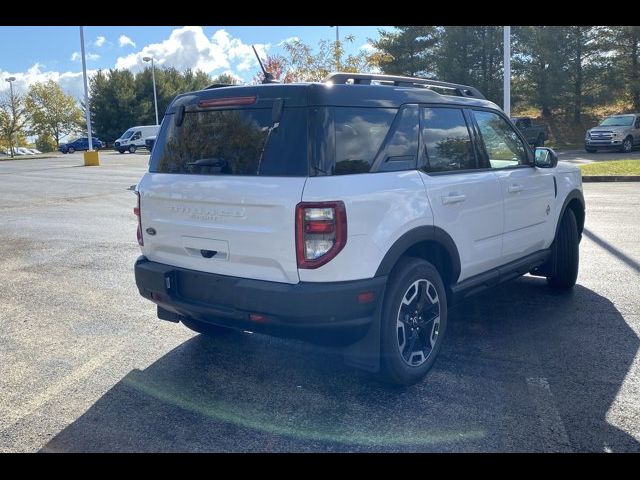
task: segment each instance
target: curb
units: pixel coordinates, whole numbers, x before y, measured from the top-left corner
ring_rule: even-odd
[[[585,182],[640,182],[640,175],[617,176],[615,175],[603,175],[599,176],[582,176],[582,181]]]

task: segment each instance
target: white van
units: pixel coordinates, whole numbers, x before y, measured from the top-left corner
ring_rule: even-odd
[[[114,149],[122,153],[128,151],[131,153],[135,153],[137,148],[145,147],[145,140],[147,137],[156,135],[159,129],[159,125],[152,125],[148,126],[138,126],[132,127],[122,134],[120,138],[115,141]]]

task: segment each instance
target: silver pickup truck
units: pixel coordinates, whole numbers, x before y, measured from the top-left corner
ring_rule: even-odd
[[[627,153],[640,143],[640,114],[635,113],[633,114],[615,115],[606,118],[597,126],[587,130],[585,138],[585,150],[590,153],[594,153],[599,149],[613,149]]]
[[[523,135],[529,144],[535,147],[543,147],[546,139],[546,133],[544,125],[534,123],[530,117],[513,117],[511,120]]]

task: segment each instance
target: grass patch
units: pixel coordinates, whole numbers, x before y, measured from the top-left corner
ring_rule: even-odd
[[[626,176],[635,175],[640,175],[640,160],[626,159],[627,160],[605,161],[580,165],[580,168],[584,176],[601,176],[622,175]]]

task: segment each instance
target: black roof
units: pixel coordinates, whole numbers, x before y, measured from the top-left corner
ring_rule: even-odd
[[[288,84],[268,84],[220,87],[182,94],[176,97],[166,112],[174,113],[177,107],[183,105],[194,105],[203,100],[230,97],[245,97],[256,96],[256,102],[249,107],[253,108],[269,108],[275,99],[284,99],[285,105],[290,107],[313,106],[339,106],[395,108],[408,103],[424,103],[499,108],[494,103],[482,98],[467,96],[444,95],[430,89],[404,85],[307,83],[292,83]]]

